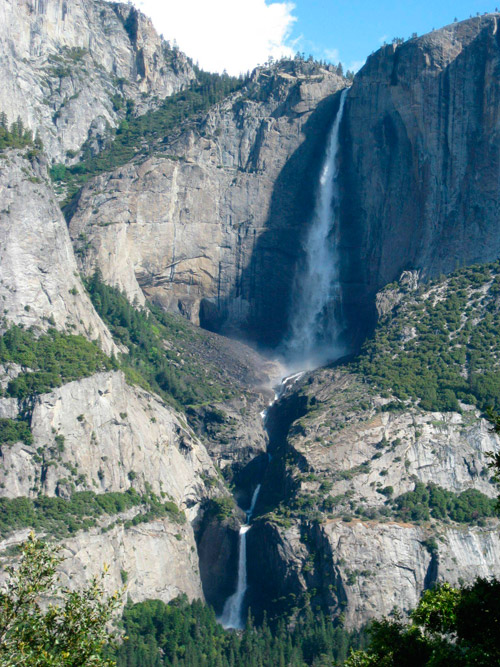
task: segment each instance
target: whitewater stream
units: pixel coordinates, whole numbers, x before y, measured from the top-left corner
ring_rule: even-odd
[[[261,488],[260,482],[255,488],[252,497],[250,506],[246,513],[246,524],[240,528],[239,532],[238,559],[238,569],[237,586],[235,591],[225,602],[222,614],[218,620],[225,629],[242,629],[245,627],[244,606],[245,594],[248,588],[247,579],[247,564],[246,535],[251,528],[251,521]],[[281,396],[285,389],[299,380],[305,372],[299,372],[284,378],[275,390],[274,400],[270,402],[269,407],[260,414],[265,426],[268,411]],[[271,454],[268,453],[268,458],[271,462]]]
[[[243,618],[244,604],[244,599],[247,588],[246,546],[246,533],[251,529],[250,522],[253,514],[260,490],[262,484],[258,484],[255,489],[252,498],[250,507],[246,513],[247,521],[245,525],[240,528],[239,535],[238,577],[236,590],[226,601],[219,621],[225,628],[244,629],[245,619]]]
[[[275,396],[269,407],[278,401],[285,389],[300,379],[305,372],[341,354],[338,339],[342,329],[341,314],[341,299],[339,281],[338,232],[338,161],[339,133],[347,93],[347,89],[341,92],[339,109],[329,135],[316,198],[314,214],[305,247],[305,264],[297,275],[294,288],[296,295],[290,333],[285,343],[285,356],[288,369],[301,370],[284,378],[275,390]],[[247,589],[247,557],[246,538],[261,487],[259,482],[253,493],[250,506],[246,513],[247,523],[239,529],[238,573],[236,590],[226,601],[219,621],[224,628],[243,629],[245,625],[244,602]],[[260,413],[265,425],[269,408]]]

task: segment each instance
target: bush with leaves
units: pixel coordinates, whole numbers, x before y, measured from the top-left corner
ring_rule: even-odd
[[[56,571],[62,560],[60,548],[44,543],[31,534],[23,546],[19,566],[7,568],[8,579],[0,594],[0,667],[110,667],[116,663],[103,657],[103,649],[110,639],[106,627],[120,601],[120,592],[108,597],[103,593],[102,576],[94,578],[84,590],[72,591],[61,587],[57,581]],[[45,607],[39,600],[48,598],[57,601]]]
[[[474,584],[457,590],[446,583],[424,592],[418,606],[410,615],[410,622],[406,624],[398,614],[394,618],[374,622],[370,628],[371,642],[367,651],[353,653],[345,663],[346,667],[400,667],[404,665],[415,667],[473,667],[487,667],[500,664],[500,581],[479,579]]]
[[[424,484],[417,481],[413,490],[407,492],[388,502],[393,514],[400,520],[409,521],[427,521],[431,518],[442,520],[449,519],[456,522],[470,524],[483,523],[486,518],[498,516],[497,503],[495,499],[490,498],[476,489],[468,489],[458,494],[443,488],[433,483]]]

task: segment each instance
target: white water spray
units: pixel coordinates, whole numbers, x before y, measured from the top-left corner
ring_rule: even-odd
[[[244,599],[247,588],[246,544],[246,534],[251,528],[250,523],[262,484],[258,484],[253,493],[250,506],[246,513],[247,521],[246,525],[241,527],[239,533],[239,546],[238,569],[237,587],[235,592],[227,599],[224,605],[223,612],[219,620],[224,628],[243,629],[246,621],[243,617],[243,609]]]
[[[247,517],[247,524],[249,523],[252,517],[261,487],[261,484],[258,484],[256,487],[252,496],[251,503],[249,510],[248,509],[246,513]]]
[[[341,297],[339,282],[338,223],[339,194],[338,189],[338,161],[339,133],[347,91],[341,92],[340,105],[328,139],[326,154],[322,168],[313,219],[305,245],[305,264],[296,276],[295,285],[296,298],[293,307],[290,334],[284,345],[288,368],[311,369],[341,355],[342,351],[339,341],[339,336],[342,330]]]

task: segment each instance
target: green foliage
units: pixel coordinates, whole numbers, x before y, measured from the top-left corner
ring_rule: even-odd
[[[383,391],[387,391],[403,401],[409,399],[418,400],[421,409],[438,411],[460,411],[458,401],[473,404],[484,410],[489,406],[500,407],[500,305],[498,299],[500,292],[500,263],[488,265],[478,265],[459,270],[444,281],[431,284],[427,293],[422,296],[408,294],[396,312],[382,319],[372,339],[365,344],[361,356],[353,365],[354,369],[376,384]]]
[[[218,498],[210,499],[207,503],[205,508],[208,516],[214,517],[220,521],[230,517],[235,509],[235,503],[233,497],[222,497]]]
[[[127,638],[113,655],[117,662],[117,667],[214,667],[256,667],[260,665],[299,667],[307,665],[332,665],[337,660],[343,661],[350,647],[362,645],[362,635],[358,632],[348,632],[320,613],[316,616],[310,613],[290,630],[282,621],[272,630],[265,621],[261,627],[255,628],[249,623],[243,634],[225,630],[217,623],[213,609],[205,605],[200,601],[188,602],[184,595],[167,604],[154,599],[126,607],[123,616],[123,627]]]
[[[97,155],[93,155],[91,145],[84,144],[82,151],[82,161],[75,165],[69,167],[59,164],[54,166],[50,172],[54,181],[67,184],[68,190],[67,201],[92,177],[105,171],[110,171],[128,162],[138,155],[147,155],[167,141],[169,136],[185,121],[215,104],[231,93],[241,88],[245,82],[243,78],[230,77],[226,74],[209,73],[196,69],[196,79],[187,89],[166,98],[157,109],[149,111],[141,116],[134,116],[134,104],[132,100],[125,100],[115,93],[111,100],[116,111],[126,106],[126,114],[108,147]]]
[[[15,530],[29,528],[62,538],[81,530],[86,530],[96,525],[99,517],[112,516],[136,506],[140,510],[135,517],[125,523],[126,528],[166,516],[178,524],[185,523],[185,514],[171,501],[163,502],[156,495],[149,493],[141,495],[132,488],[124,492],[114,492],[99,494],[89,491],[74,493],[70,499],[42,496],[33,499],[25,497],[10,498],[0,498],[0,534],[6,535]]]
[[[423,593],[420,603],[412,613],[410,623],[404,623],[398,615],[394,620],[375,621],[370,628],[371,642],[368,651],[354,653],[346,662],[346,667],[399,667],[406,664],[415,667],[486,667],[500,664],[500,581],[479,579],[473,585],[456,590],[445,583]]]
[[[181,318],[170,315],[153,306],[141,310],[133,307],[124,295],[118,290],[103,283],[97,273],[85,283],[91,299],[97,311],[110,329],[116,341],[128,348],[128,354],[122,357],[122,366],[129,380],[155,392],[174,407],[181,409],[189,405],[198,405],[228,397],[227,389],[215,380],[209,364],[202,364],[188,348],[189,344],[202,335]]]
[[[20,117],[13,124],[12,122],[9,129],[7,117],[5,113],[0,113],[0,151],[9,148],[23,148],[27,146],[32,146],[34,143],[32,131],[24,128],[23,122]]]
[[[6,418],[0,418],[0,446],[5,445],[13,444],[17,442],[23,442],[27,445],[32,444],[33,439],[29,425],[24,421],[19,418],[15,420]]]
[[[30,395],[43,393],[68,382],[89,376],[99,371],[110,370],[117,365],[102,352],[96,343],[89,341],[81,335],[67,335],[51,329],[45,334],[37,337],[34,330],[27,330],[19,326],[11,326],[0,339],[0,363],[15,363],[31,370],[22,373],[9,382],[6,392],[7,396],[22,398]]]
[[[48,546],[31,535],[21,548],[21,558],[17,568],[7,568],[8,581],[0,594],[0,666],[5,667],[111,667],[115,662],[102,657],[104,644],[109,641],[106,627],[114,611],[119,606],[120,594],[116,593],[110,597],[106,597],[103,588],[102,577],[93,579],[84,590],[70,591],[63,588],[56,582],[56,570],[62,560],[58,547]],[[41,606],[40,599],[45,596],[59,601],[47,607]]]
[[[429,520],[431,517],[439,520],[448,519],[461,523],[471,524],[481,522],[486,518],[497,516],[497,505],[496,500],[488,497],[476,489],[468,489],[458,494],[452,492],[432,483],[425,484],[417,482],[413,491],[408,492],[399,496],[392,501],[392,508],[396,517],[402,520],[409,521]]]

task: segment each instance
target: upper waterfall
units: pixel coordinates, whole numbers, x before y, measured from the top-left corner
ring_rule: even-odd
[[[284,355],[289,368],[313,368],[342,354],[339,336],[342,330],[342,308],[339,281],[338,227],[339,207],[338,174],[339,170],[337,157],[339,145],[339,134],[348,88],[341,92],[339,108],[328,138],[326,152],[321,171],[312,222],[305,243],[305,258],[303,264],[298,268],[295,279],[290,332],[284,342]]]

